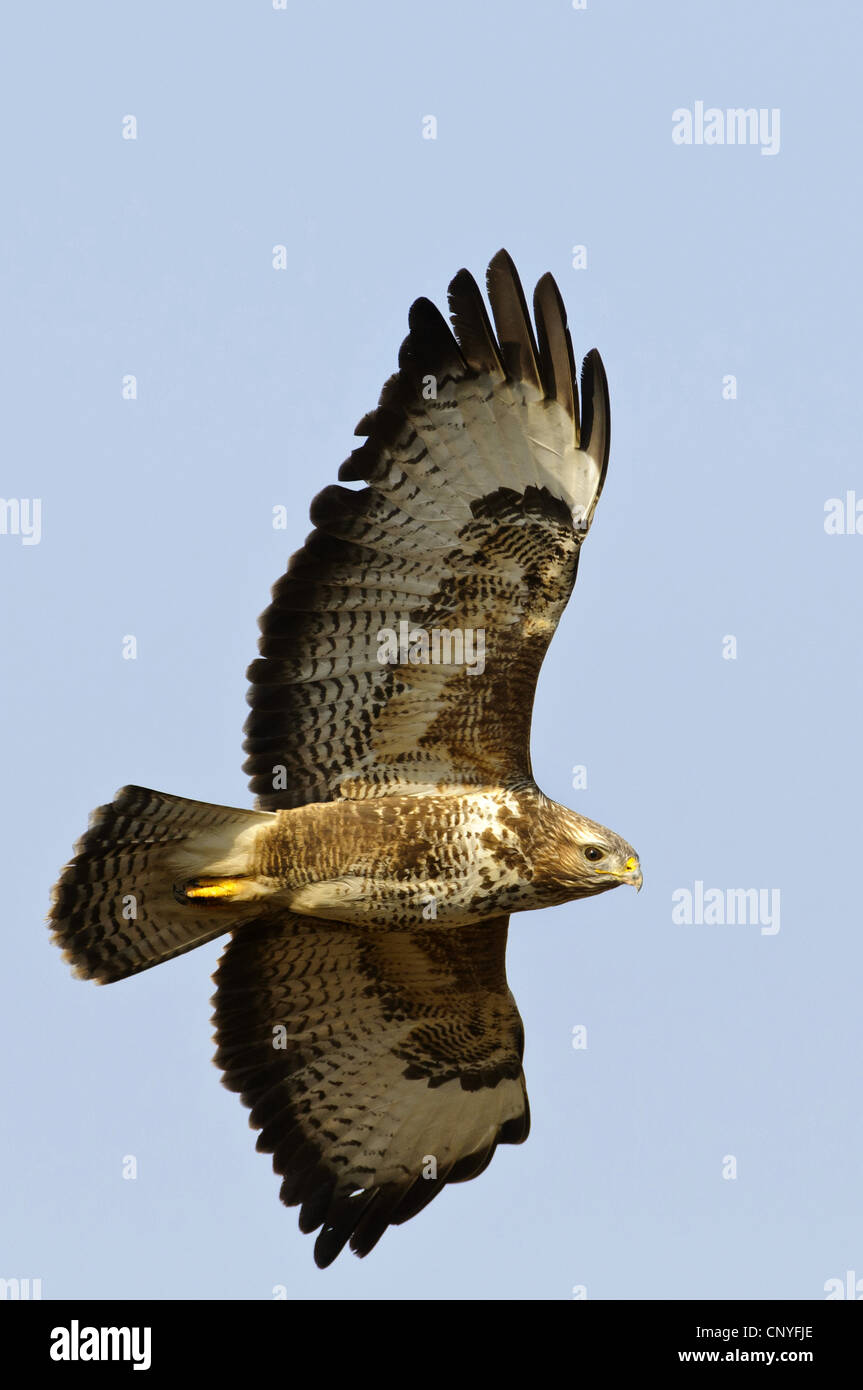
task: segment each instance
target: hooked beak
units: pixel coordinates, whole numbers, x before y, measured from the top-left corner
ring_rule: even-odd
[[[633,855],[628,858],[624,865],[623,872],[618,876],[621,883],[629,883],[636,887],[637,891],[640,891],[643,883],[643,877],[640,863],[637,856]]]
[[[643,876],[639,860],[636,855],[631,855],[625,862],[621,871],[617,871],[609,869],[597,869],[596,874],[612,877],[620,884],[632,884],[640,892],[643,881]]]

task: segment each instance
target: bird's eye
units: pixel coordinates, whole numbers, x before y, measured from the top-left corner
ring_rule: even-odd
[[[604,851],[597,846],[591,845],[586,848],[584,852],[587,859],[593,862],[601,860],[604,856]]]

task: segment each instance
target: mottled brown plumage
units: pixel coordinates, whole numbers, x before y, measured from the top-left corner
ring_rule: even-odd
[[[583,360],[580,407],[573,352],[560,295],[550,275],[540,279],[535,296],[536,339],[513,262],[501,251],[488,268],[493,329],[473,277],[462,269],[449,287],[454,335],[429,300],[414,303],[396,374],[356,431],[366,437],[339,474],[365,488],[327,487],[312,503],[313,530],[277,585],[261,623],[260,657],[252,664],[246,764],[259,810],[233,811],[131,786],[98,811],[55,890],[52,929],[77,973],[104,983],[136,973],[230,930],[216,977],[217,1060],[229,1088],[239,1091],[282,1180],[281,1199],[300,1208],[301,1230],[319,1229],[314,1258],[328,1265],[346,1244],[364,1256],[388,1227],[411,1218],[447,1184],[482,1172],[499,1142],[521,1143],[529,1127],[521,1021],[506,982],[504,958],[509,915],[642,881],[636,855],[618,835],[546,799],[533,782],[529,751],[531,711],[539,668],[571,591],[608,462],[609,412],[604,370],[595,351]]]

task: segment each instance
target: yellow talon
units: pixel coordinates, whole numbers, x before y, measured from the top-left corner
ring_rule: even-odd
[[[193,899],[231,899],[242,893],[245,881],[241,878],[198,878],[183,886],[183,893],[186,898]]]

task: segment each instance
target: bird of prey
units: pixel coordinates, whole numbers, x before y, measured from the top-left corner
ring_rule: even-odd
[[[549,273],[534,293],[535,334],[515,266],[503,250],[491,260],[486,281],[494,329],[474,278],[461,269],[448,287],[452,330],[429,299],[414,302],[397,370],[355,432],[363,438],[338,475],[365,487],[328,486],[311,503],[312,531],[275,586],[261,621],[260,657],[252,663],[245,748],[256,810],[231,809],[128,785],[96,812],[55,888],[51,919],[55,939],[78,975],[106,984],[135,974],[230,932],[215,978],[216,1062],[250,1111],[259,1150],[272,1154],[285,1205],[300,1206],[300,1230],[317,1233],[314,1259],[325,1268],[346,1245],[365,1256],[389,1227],[412,1218],[448,1184],[473,1178],[487,1167],[498,1143],[522,1143],[529,1128],[521,1020],[505,976],[509,915],[642,883],[638,856],[619,835],[545,797],[533,779],[529,747],[532,706],[540,665],[573,587],[580,552],[603,485],[609,452],[609,405],[605,371],[595,349],[583,359],[580,391],[562,299]]]

